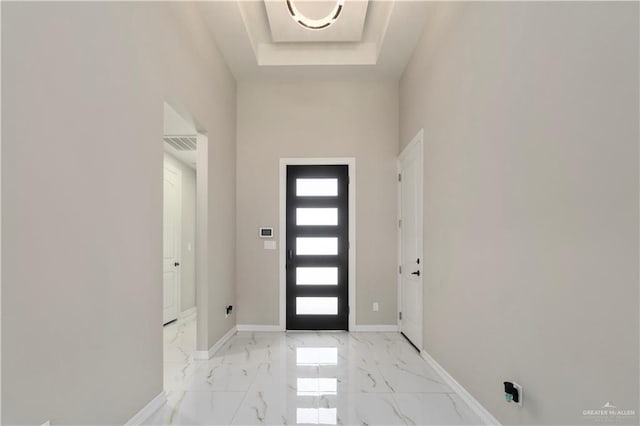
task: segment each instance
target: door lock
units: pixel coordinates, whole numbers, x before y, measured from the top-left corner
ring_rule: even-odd
[[[410,273],[413,275],[420,276],[420,272],[419,270],[417,271]]]

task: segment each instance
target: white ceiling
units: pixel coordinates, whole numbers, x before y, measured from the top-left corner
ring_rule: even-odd
[[[423,30],[426,17],[426,2],[416,1],[385,1],[347,0],[338,20],[330,27],[320,30],[309,30],[298,24],[290,15],[285,0],[231,0],[198,3],[202,14],[230,68],[237,80],[323,80],[346,79],[399,79]],[[335,7],[336,0],[295,0],[295,5],[305,16],[315,19],[322,18]]]

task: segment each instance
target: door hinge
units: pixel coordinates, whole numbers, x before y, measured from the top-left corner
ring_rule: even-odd
[[[401,178],[402,180],[401,175],[399,172],[398,177],[398,182],[401,182]]]
[[[402,320],[402,312],[399,312],[399,320]]]
[[[399,269],[399,274],[403,273],[402,272],[402,269],[401,264],[398,269]]]
[[[350,176],[347,176],[347,183],[350,184]]]
[[[402,222],[401,218],[399,221],[398,219],[398,227],[401,228]]]

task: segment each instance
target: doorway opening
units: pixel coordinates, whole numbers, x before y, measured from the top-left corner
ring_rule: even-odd
[[[355,203],[355,158],[333,158],[327,159],[299,158],[295,159],[280,159],[280,199],[281,203],[280,224],[281,265],[280,270],[280,330],[350,330],[355,324]]]
[[[423,255],[423,131],[421,130],[401,153],[398,159],[398,189],[399,233],[398,237],[399,273],[399,328],[401,332],[419,352],[423,347],[423,282],[425,263]]]
[[[196,249],[198,197],[198,180],[201,164],[199,160],[199,144],[201,137],[193,120],[185,114],[181,114],[165,101],[164,107],[163,164],[163,272],[162,286],[163,296],[163,367],[165,391],[170,391],[181,379],[182,372],[193,362],[193,356],[197,346],[197,334],[198,330],[197,311],[199,306],[196,279]]]

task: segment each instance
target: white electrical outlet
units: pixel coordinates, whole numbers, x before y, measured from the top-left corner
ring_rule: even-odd
[[[519,401],[516,403],[515,404],[519,406],[522,406],[523,400],[523,390],[522,386],[515,382],[512,382],[515,389],[518,391]]]
[[[373,305],[373,311],[377,311],[375,312],[379,311],[379,304],[378,302],[374,302]]]

